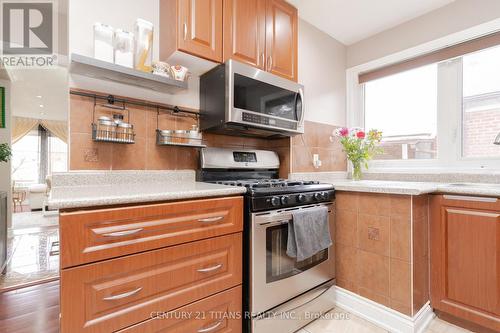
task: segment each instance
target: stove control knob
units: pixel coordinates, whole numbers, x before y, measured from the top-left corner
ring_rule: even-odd
[[[289,200],[289,197],[287,196],[282,196],[281,199],[281,203],[284,205],[288,204]]]
[[[306,197],[304,194],[299,194],[297,197],[298,202],[302,203],[306,201],[307,198]]]
[[[315,193],[313,197],[314,197],[314,199],[318,201],[321,200],[322,200],[322,194],[320,193]]]
[[[280,198],[278,197],[272,197],[271,200],[271,205],[274,206],[278,206],[280,203]]]
[[[329,196],[328,192],[322,192],[322,193],[321,195],[323,200],[328,200]]]

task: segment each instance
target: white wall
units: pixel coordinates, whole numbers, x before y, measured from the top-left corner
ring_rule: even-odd
[[[306,114],[305,119],[311,121],[340,126],[346,125],[346,81],[345,77],[346,61],[346,48],[344,45],[300,18],[299,22],[298,59],[298,66],[299,82],[305,86]]]
[[[11,166],[10,162],[6,163],[0,163],[0,191],[8,193],[7,212],[7,221],[9,227],[11,223]],[[6,113],[5,117],[6,121],[6,128],[0,128],[0,143],[11,143],[11,134],[10,99],[10,82],[5,80],[0,79],[0,86],[5,88],[5,103],[6,101],[5,109]]]
[[[480,24],[500,18],[500,0],[457,0],[457,1],[388,30],[349,46],[347,49],[347,68],[349,68],[428,42],[472,27]]]

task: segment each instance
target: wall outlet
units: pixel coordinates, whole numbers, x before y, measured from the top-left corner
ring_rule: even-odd
[[[321,167],[322,163],[319,157],[319,154],[313,154],[313,165],[316,169],[317,168]]]

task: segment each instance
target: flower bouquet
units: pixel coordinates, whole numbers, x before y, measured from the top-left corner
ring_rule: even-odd
[[[335,131],[334,135],[339,138],[339,140],[343,147],[343,149],[353,166],[352,176],[353,180],[360,180],[362,175],[361,167],[363,164],[367,170],[368,168],[368,161],[372,159],[375,155],[383,152],[382,148],[378,146],[382,138],[382,132],[372,128],[368,133],[359,128],[340,128]]]

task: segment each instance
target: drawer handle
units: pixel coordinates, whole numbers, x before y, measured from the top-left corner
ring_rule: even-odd
[[[119,237],[131,235],[135,234],[143,230],[143,228],[138,228],[136,229],[127,230],[116,232],[102,234],[102,236],[107,237]]]
[[[140,287],[136,289],[131,291],[116,295],[102,298],[105,301],[109,301],[123,299],[134,295],[141,291],[144,288]]]
[[[223,322],[222,320],[218,321],[218,322],[211,326],[206,328],[200,329],[196,332],[200,333],[203,333],[210,332],[218,328]]]
[[[205,223],[211,223],[219,221],[223,219],[225,217],[223,216],[219,216],[215,217],[207,218],[198,219],[198,222]]]
[[[218,270],[219,269],[224,265],[221,264],[219,264],[208,268],[198,269],[197,271],[201,273],[206,273]]]

